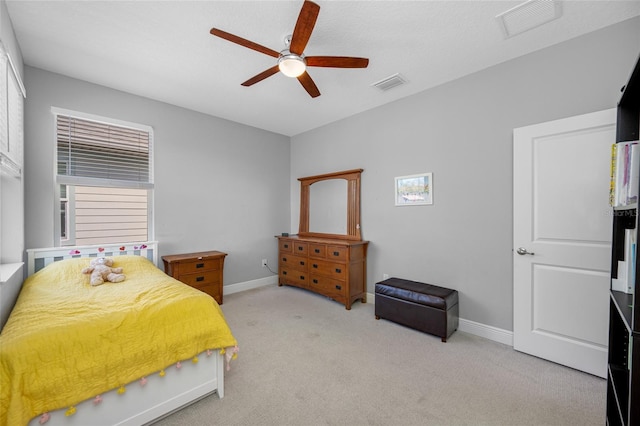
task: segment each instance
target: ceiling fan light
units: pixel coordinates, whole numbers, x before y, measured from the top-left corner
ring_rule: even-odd
[[[301,56],[292,54],[281,55],[278,61],[278,65],[281,72],[288,77],[297,77],[301,75],[305,72],[306,68],[306,64],[305,60]]]

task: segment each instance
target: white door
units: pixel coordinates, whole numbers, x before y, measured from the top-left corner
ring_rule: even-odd
[[[611,146],[615,141],[616,110],[612,109],[555,121],[514,129],[514,242],[513,253],[514,287],[514,349],[602,377],[606,377],[612,221],[609,195]]]

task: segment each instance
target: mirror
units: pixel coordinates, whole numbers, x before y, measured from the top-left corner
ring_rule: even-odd
[[[300,216],[299,235],[303,237],[311,237],[332,238],[354,240],[361,240],[360,221],[360,176],[363,169],[351,170],[301,178]]]
[[[310,186],[309,213],[309,228],[310,232],[336,234],[347,234],[347,181],[343,179],[331,179],[320,181]]]

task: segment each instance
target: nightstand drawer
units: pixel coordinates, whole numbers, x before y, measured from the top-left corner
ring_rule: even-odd
[[[219,304],[223,304],[223,274],[224,260],[227,254],[219,251],[202,252],[168,255],[161,257],[164,263],[165,273],[182,282],[190,286],[200,290],[212,296]]]
[[[204,271],[220,270],[220,259],[209,259],[205,258],[203,259],[198,259],[191,261],[183,261],[176,264],[176,274],[181,275],[183,274],[196,273]]]
[[[192,287],[207,294],[214,298],[217,302],[221,297],[222,296],[220,288],[218,285],[212,285],[208,284],[210,285],[196,286],[195,285]]]
[[[203,271],[199,273],[187,274],[182,274],[177,276],[176,279],[188,285],[195,287],[206,285],[218,284],[220,280],[219,273],[216,271]]]

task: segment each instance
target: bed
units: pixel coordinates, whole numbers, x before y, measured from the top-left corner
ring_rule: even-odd
[[[14,308],[0,336],[0,425],[138,425],[148,423],[214,392],[222,399],[224,395],[224,370],[237,352],[237,345],[220,308],[213,298],[170,277],[157,268],[157,243],[141,243],[28,250],[28,275]],[[89,257],[112,256],[116,267],[123,267],[126,278],[124,282],[89,286],[89,276],[80,273],[89,263]]]

